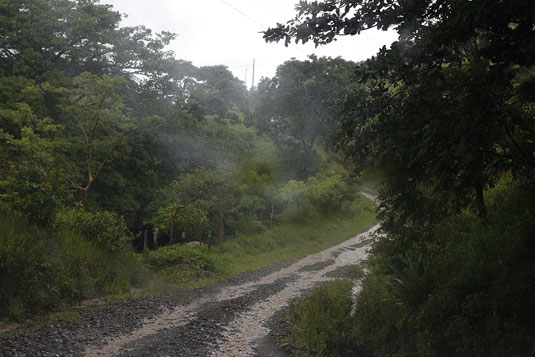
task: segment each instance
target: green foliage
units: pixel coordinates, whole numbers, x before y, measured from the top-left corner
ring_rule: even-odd
[[[310,202],[314,207],[324,213],[341,211],[343,202],[351,200],[354,197],[355,187],[350,186],[346,171],[340,170],[337,172],[331,169],[330,173],[322,173],[322,174],[308,179],[306,184],[307,188],[307,195]]]
[[[158,269],[180,265],[190,265],[209,271],[214,271],[214,265],[208,256],[203,253],[207,250],[204,248],[183,246],[182,245],[163,247],[157,250],[149,252],[143,259],[151,266]]]
[[[125,291],[138,281],[143,269],[130,251],[124,251],[112,253],[86,240],[82,236],[67,230],[48,230],[30,225],[25,219],[2,210],[0,217],[0,297],[0,319],[19,320],[40,312],[58,310],[72,303],[104,294]]]
[[[299,349],[298,356],[351,356],[360,355],[358,341],[355,335],[354,319],[351,315],[352,303],[352,289],[354,282],[350,280],[336,280],[318,287],[307,295],[298,299],[290,304],[287,318],[291,324],[289,341]]]
[[[112,212],[103,211],[95,213],[84,211],[79,205],[72,208],[67,208],[58,213],[55,219],[55,227],[59,230],[69,230],[82,237],[87,241],[105,251],[112,252],[129,251],[131,238],[128,230],[121,217]]]
[[[405,224],[416,223],[426,230],[443,215],[456,213],[468,205],[477,208],[482,219],[487,215],[483,194],[484,189],[494,184],[497,173],[512,170],[515,175],[533,176],[535,165],[533,158],[533,116],[530,108],[534,102],[525,91],[533,77],[534,55],[511,45],[533,46],[533,24],[526,12],[533,11],[533,5],[523,0],[513,8],[493,0],[485,5],[454,0],[440,2],[424,1],[391,6],[383,1],[369,0],[364,5],[342,1],[328,1],[311,4],[303,2],[298,5],[298,16],[287,24],[265,31],[265,38],[270,41],[277,40],[328,43],[338,35],[357,34],[366,29],[396,27],[400,40],[357,67],[354,81],[362,84],[347,92],[345,106],[341,110],[333,135],[337,147],[345,152],[360,169],[377,158],[388,179],[381,193],[382,214],[385,228],[391,231]]]
[[[375,247],[374,270],[365,280],[362,292],[357,301],[357,318],[358,334],[370,352],[389,354],[399,353],[425,356],[434,355],[443,356],[486,355],[528,355],[535,345],[531,321],[535,316],[535,311],[526,297],[535,295],[532,275],[534,246],[531,238],[535,229],[532,219],[535,205],[532,190],[517,183],[502,180],[499,186],[487,194],[490,205],[488,225],[482,225],[474,214],[466,213],[447,218],[437,226],[432,237],[419,248],[410,248],[403,257],[393,255],[396,251],[388,248],[394,241],[383,241]]]
[[[215,256],[219,258],[222,265],[220,269],[225,274],[232,275],[260,268],[278,262],[308,255],[322,250],[339,243],[358,233],[367,230],[376,223],[376,217],[375,206],[369,200],[357,198],[347,209],[346,215],[322,215],[312,211],[308,211],[296,219],[291,216],[281,220],[279,224],[272,229],[253,234],[241,233],[236,237],[214,247],[211,251]]]
[[[316,149],[317,145],[325,136],[340,94],[350,85],[348,74],[353,70],[354,63],[343,60],[339,57],[334,59],[311,56],[309,60],[304,61],[292,60],[286,62],[278,67],[276,76],[271,79],[265,78],[260,82],[255,100],[255,124],[260,132],[268,134],[278,146],[280,155],[284,157],[286,169],[294,172],[295,178],[304,179],[314,174],[317,168],[318,159]]]
[[[154,272],[162,275],[167,281],[180,286],[190,287],[205,284],[220,278],[225,274],[223,271],[227,263],[222,261],[221,257],[209,251],[206,246],[199,246],[193,247],[181,245],[174,245],[161,248],[157,250],[149,252],[143,256],[144,263]]]
[[[533,256],[534,209],[533,180],[535,171],[533,131],[533,77],[534,53],[526,49],[534,47],[533,2],[521,1],[513,5],[499,1],[469,2],[456,0],[392,2],[373,0],[358,2],[337,0],[298,3],[296,19],[266,31],[263,36],[269,41],[330,43],[338,35],[353,35],[370,28],[396,28],[400,39],[358,67],[354,79],[358,83],[348,92],[332,135],[336,146],[343,151],[360,170],[375,161],[385,177],[379,197],[380,215],[386,236],[376,242],[371,262],[372,272],[365,280],[357,305],[356,334],[366,353],[374,355],[458,356],[532,355],[535,344],[532,322],[535,310],[528,303],[534,295]],[[514,179],[508,182],[498,180],[511,174]]]
[[[309,178],[306,182],[302,181],[291,180],[281,187],[277,193],[278,199],[284,207],[289,208],[295,207],[294,211],[296,216],[307,213],[308,209],[323,214],[341,213],[344,202],[351,202],[355,197],[356,186],[351,181],[346,172],[342,169],[336,170],[332,168]]]
[[[219,120],[228,119],[232,122],[238,122],[238,120],[233,112],[245,113],[249,110],[246,107],[246,90],[243,82],[238,79],[230,72],[226,66],[219,65],[217,66],[207,66],[198,68],[197,78],[200,83],[192,83],[188,89],[191,93],[190,102],[194,103],[197,114],[208,115],[215,115]]]
[[[513,7],[500,1],[491,1],[484,3],[474,2],[469,4],[461,0],[445,0],[437,3],[431,0],[415,1],[404,3],[391,3],[378,0],[368,0],[362,3],[342,0],[312,2],[302,1],[296,6],[297,16],[286,23],[281,21],[277,26],[264,32],[265,41],[277,41],[284,40],[286,47],[292,40],[304,42],[313,41],[316,45],[330,43],[339,35],[354,35],[371,28],[385,30],[393,27],[399,34],[402,40],[421,42],[415,50],[420,53],[406,53],[411,60],[440,64],[443,57],[451,58],[474,49],[462,49],[472,38],[477,37],[484,56],[499,64],[511,61],[525,66],[533,64],[534,55],[526,49],[534,47],[533,30],[533,3],[529,1],[520,1]]]

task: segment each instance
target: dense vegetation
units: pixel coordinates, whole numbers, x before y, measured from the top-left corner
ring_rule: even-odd
[[[354,64],[345,60],[313,57],[306,61],[290,61],[280,66],[276,79],[264,79],[258,91],[250,91],[224,66],[197,67],[164,49],[175,35],[167,32],[155,33],[144,27],[121,27],[121,14],[97,1],[73,0],[0,1],[0,320],[25,318],[41,311],[55,310],[88,298],[129,291],[132,286],[147,287],[147,281],[193,285],[206,280],[219,279],[281,259],[289,259],[344,239],[373,223],[374,217],[369,203],[358,199],[356,182],[334,159],[324,134],[336,100],[333,94],[348,86],[346,73]],[[281,102],[289,91],[303,104]],[[204,242],[203,248],[177,245],[191,241]],[[311,110],[304,114],[298,112],[308,106]],[[275,110],[278,120],[269,120]]]
[[[333,132],[334,142],[360,170],[373,163],[385,174],[380,190],[380,216],[385,237],[376,240],[370,265],[371,271],[364,280],[346,344],[358,347],[351,351],[343,348],[330,350],[327,355],[419,355],[423,356],[510,355],[533,355],[535,310],[531,303],[535,295],[534,257],[535,177],[535,29],[533,19],[535,4],[531,1],[374,1],[337,1],[299,2],[296,19],[265,32],[266,40],[330,42],[337,36],[357,34],[369,28],[397,29],[399,40],[358,66],[354,75],[355,84],[347,95]],[[345,345],[331,341],[330,346]]]
[[[397,1],[368,0],[359,2],[343,0],[300,2],[296,19],[265,32],[266,40],[330,42],[340,35],[353,35],[372,27],[397,29],[400,40],[363,63],[312,56],[306,61],[292,60],[280,65],[274,78],[263,78],[256,90],[250,91],[224,66],[197,67],[164,50],[175,34],[120,26],[121,16],[109,6],[86,0],[0,0],[0,319],[20,319],[41,311],[54,310],[89,297],[126,291],[157,273],[167,283],[191,284],[227,276],[321,248],[374,221],[370,204],[358,199],[355,181],[342,166],[382,172],[379,214],[384,235],[377,238],[353,315],[349,282],[335,282],[296,302],[292,311],[294,342],[309,354],[458,356],[473,355],[531,355],[535,350],[534,330],[535,266],[535,51],[535,2],[527,0],[509,2],[449,0]],[[194,240],[206,243],[202,248],[177,245]]]

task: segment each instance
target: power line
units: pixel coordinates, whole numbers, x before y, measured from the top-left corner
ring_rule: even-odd
[[[268,27],[262,24],[236,7],[224,0],[220,0],[221,2],[238,13],[246,18],[264,30],[266,30]],[[308,56],[308,53],[307,53],[296,46],[290,43],[290,46],[300,52]]]
[[[234,6],[230,4],[224,0],[220,0],[221,2],[240,14],[252,22],[259,26],[263,29],[267,28],[267,27],[257,21],[253,18],[248,15]]]

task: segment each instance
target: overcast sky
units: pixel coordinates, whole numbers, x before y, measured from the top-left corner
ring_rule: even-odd
[[[101,3],[112,4],[115,10],[128,15],[123,21],[126,26],[143,25],[157,32],[168,31],[178,34],[177,39],[170,44],[169,49],[173,50],[178,58],[190,61],[197,66],[224,64],[240,79],[244,81],[247,68],[247,86],[251,86],[252,74],[252,61],[256,58],[255,73],[255,83],[262,77],[273,77],[277,66],[290,58],[304,59],[310,54],[314,53],[320,56],[342,57],[348,60],[359,61],[374,55],[381,46],[388,45],[397,38],[395,32],[370,30],[358,36],[344,37],[333,43],[315,49],[313,44],[286,46],[281,43],[265,43],[260,32],[277,23],[284,23],[295,16],[294,4],[299,0],[101,0]]]

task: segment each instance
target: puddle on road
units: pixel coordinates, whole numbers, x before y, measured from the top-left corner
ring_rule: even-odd
[[[165,312],[150,320],[145,321],[142,327],[127,335],[108,340],[106,345],[100,349],[89,349],[85,351],[85,356],[107,356],[118,354],[126,344],[156,333],[164,329],[182,326],[193,320],[200,309],[207,303],[224,301],[237,298],[254,290],[258,285],[271,284],[279,279],[298,274],[299,278],[295,281],[288,284],[286,288],[278,293],[254,305],[226,328],[225,339],[221,343],[219,352],[215,352],[214,356],[247,356],[253,354],[253,341],[266,335],[269,331],[261,324],[277,311],[287,305],[290,300],[300,295],[301,292],[310,288],[319,282],[333,280],[323,275],[338,268],[359,262],[366,258],[368,246],[370,236],[380,227],[377,225],[368,231],[337,245],[318,253],[306,257],[285,268],[267,275],[257,280],[224,288],[217,294],[199,299],[187,305],[178,306],[170,311]],[[331,261],[333,263],[320,270],[307,271],[307,267],[326,261]]]

